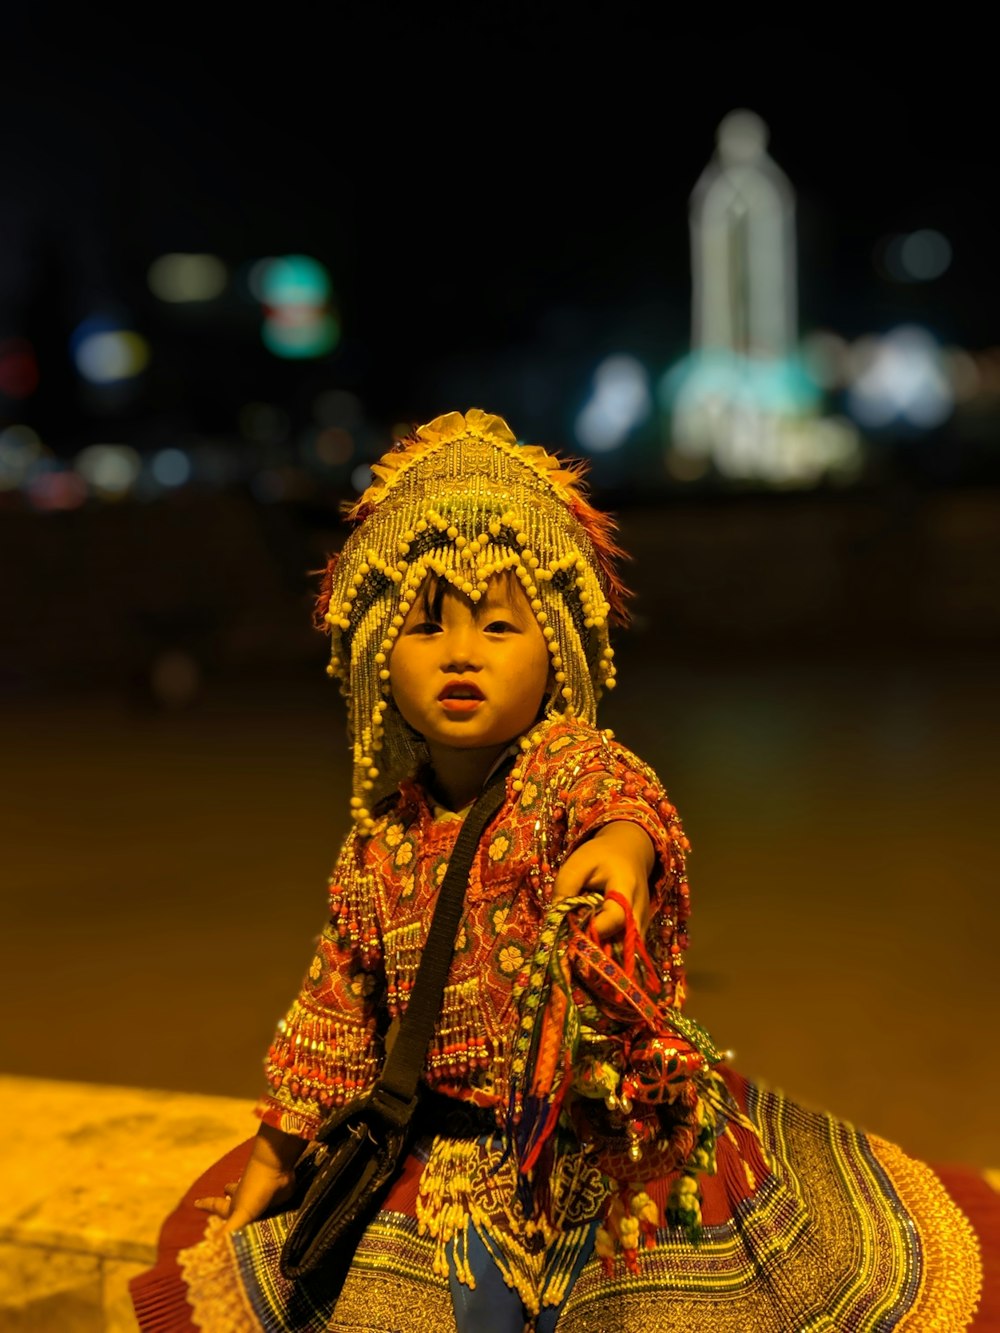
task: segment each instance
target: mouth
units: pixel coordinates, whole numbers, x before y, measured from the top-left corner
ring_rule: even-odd
[[[457,680],[447,683],[438,695],[438,701],[445,710],[450,713],[469,713],[475,711],[485,699],[483,692],[473,682]]]

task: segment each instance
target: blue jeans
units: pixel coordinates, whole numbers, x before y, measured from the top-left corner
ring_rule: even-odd
[[[524,1333],[527,1327],[538,1333],[553,1333],[566,1298],[559,1305],[544,1308],[532,1324],[524,1308],[520,1296],[506,1284],[501,1274],[474,1227],[468,1227],[468,1260],[477,1283],[474,1290],[459,1282],[455,1274],[453,1241],[448,1244],[449,1276],[452,1301],[458,1333]],[[592,1252],[593,1240],[598,1224],[596,1219],[592,1225],[589,1241],[575,1264],[567,1291],[567,1296]]]

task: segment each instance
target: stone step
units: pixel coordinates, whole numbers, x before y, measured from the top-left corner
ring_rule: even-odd
[[[4,1108],[4,1132],[0,1147],[0,1328],[6,1333],[134,1333],[136,1326],[127,1291],[128,1281],[153,1263],[160,1226],[195,1178],[222,1155],[256,1132],[251,1104],[243,1100],[166,1091],[0,1076],[0,1103]]]

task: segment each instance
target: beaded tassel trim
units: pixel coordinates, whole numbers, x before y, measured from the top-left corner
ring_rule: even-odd
[[[374,1021],[362,1026],[317,1013],[296,999],[285,1018],[280,1021],[265,1064],[266,1077],[273,1097],[290,1114],[281,1127],[293,1133],[317,1124],[317,1107],[324,1111],[357,1099],[373,1087],[380,1069],[381,1050],[374,1040]]]
[[[499,1146],[479,1141],[456,1140],[436,1136],[421,1178],[417,1206],[419,1232],[434,1241],[433,1271],[441,1277],[449,1274],[449,1245],[455,1277],[472,1290],[477,1283],[468,1259],[469,1227],[474,1227],[507,1285],[518,1293],[527,1311],[536,1316],[544,1306],[558,1305],[567,1293],[575,1265],[589,1243],[592,1219],[599,1213],[608,1192],[602,1176],[579,1151],[561,1156],[550,1178],[551,1212],[526,1217],[517,1197],[517,1171],[507,1152]]]

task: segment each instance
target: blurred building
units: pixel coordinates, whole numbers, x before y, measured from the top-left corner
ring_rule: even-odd
[[[767,152],[768,130],[759,115],[740,109],[729,114],[718,127],[716,152],[697,182],[690,200],[692,283],[691,353],[663,379],[662,396],[670,417],[667,468],[679,482],[699,480],[712,471],[724,479],[779,485],[814,485],[832,473],[850,477],[860,466],[860,438],[851,423],[822,413],[822,393],[801,359],[799,346],[794,192],[787,178]]]

